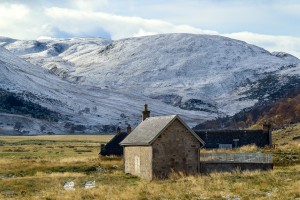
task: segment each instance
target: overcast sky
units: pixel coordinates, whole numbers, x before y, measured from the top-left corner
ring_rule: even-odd
[[[66,38],[73,37],[99,37],[110,38],[115,40],[130,37],[141,36],[162,33],[179,33],[216,34],[242,40],[262,47],[270,51],[284,51],[292,54],[300,58],[300,0],[171,0],[76,0],[0,0],[0,35],[2,36],[20,39],[36,39],[46,37]]]

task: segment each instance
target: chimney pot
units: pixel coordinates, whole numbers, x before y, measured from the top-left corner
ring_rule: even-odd
[[[117,134],[120,134],[121,132],[121,128],[119,126],[117,129]]]
[[[128,124],[127,129],[127,134],[130,134],[132,130],[130,124]]]
[[[150,117],[150,111],[148,110],[148,106],[146,103],[144,106],[144,111],[142,111],[142,121],[146,120],[145,119]]]

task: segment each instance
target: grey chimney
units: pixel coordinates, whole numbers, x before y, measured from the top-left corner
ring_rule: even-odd
[[[146,120],[145,119],[150,117],[150,110],[149,112],[148,107],[146,103],[144,106],[144,111],[142,111],[142,121]]]
[[[130,134],[132,130],[130,124],[128,124],[127,129],[127,135]]]
[[[116,131],[118,135],[119,134],[121,133],[121,128],[119,126]]]

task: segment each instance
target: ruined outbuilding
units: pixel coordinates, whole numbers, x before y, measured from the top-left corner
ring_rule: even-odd
[[[265,123],[264,125],[263,123],[263,128],[259,130],[209,130],[195,131],[195,132],[200,138],[204,140],[206,144],[205,148],[207,149],[220,148],[236,148],[247,145],[256,145],[256,146],[261,148],[266,147],[271,147],[272,145],[272,135],[271,124],[267,123]]]
[[[204,144],[203,140],[192,130],[188,127],[184,121],[177,115],[154,117],[149,117],[150,112],[143,112],[142,122],[120,143],[124,148],[124,167],[125,173],[129,173],[138,176],[147,180],[150,180],[154,178],[166,178],[173,172],[181,172],[187,174],[197,174],[200,170],[199,161],[200,149]],[[146,104],[144,111],[148,111]]]

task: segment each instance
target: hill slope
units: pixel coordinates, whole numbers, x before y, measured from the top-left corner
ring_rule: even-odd
[[[300,89],[298,86],[294,91],[289,89],[289,93],[285,93],[281,98],[276,99],[272,101],[263,101],[256,104],[252,107],[246,108],[236,114],[232,116],[225,117],[207,121],[196,126],[193,128],[197,130],[212,129],[228,129],[251,128],[261,128],[263,123],[267,122],[271,123],[274,129],[284,128],[288,125],[293,125],[300,122]]]
[[[118,125],[123,126],[128,122],[135,126],[140,120],[140,111],[143,106],[144,102],[149,102],[154,110],[158,110],[154,114],[161,115],[181,112],[179,108],[170,106],[149,98],[121,92],[117,93],[107,89],[103,89],[94,86],[74,84],[63,80],[59,77],[40,67],[31,64],[14,55],[5,49],[0,47],[0,129],[0,134],[27,134],[50,133],[82,133],[113,132]],[[204,113],[199,113],[195,114],[186,112],[182,112],[183,116],[193,120],[199,118],[202,114],[202,119],[210,118]]]
[[[189,125],[193,126],[205,120],[234,114],[261,101],[271,101],[283,95],[281,91],[300,86],[300,62],[296,57],[283,53],[271,53],[259,47],[240,41],[218,36],[183,34],[166,34],[135,38],[130,38],[116,41],[106,40],[99,38],[87,38],[57,39],[33,41],[23,41],[4,38],[0,38],[0,44],[15,54],[35,65],[40,66],[57,76],[64,84],[70,85],[73,90],[77,89],[79,94],[83,91],[97,89],[91,94],[79,95],[72,91],[69,98],[65,98],[64,102],[74,109],[74,105],[78,104],[91,109],[94,105],[93,101],[102,104],[98,97],[103,92],[110,97],[110,102],[113,106],[109,107],[104,104],[97,115],[108,109],[106,116],[98,119],[98,123],[102,125],[107,124],[116,125],[120,122],[126,121],[135,123],[139,120],[138,115],[144,101],[146,101],[155,115],[162,114],[180,114],[188,121]],[[68,89],[59,87],[56,91],[62,93],[69,90],[69,85]],[[82,104],[72,100],[71,96],[79,99]],[[130,117],[124,119],[119,116],[123,113]],[[85,123],[93,121],[87,115]],[[92,96],[92,101],[84,102]]]

